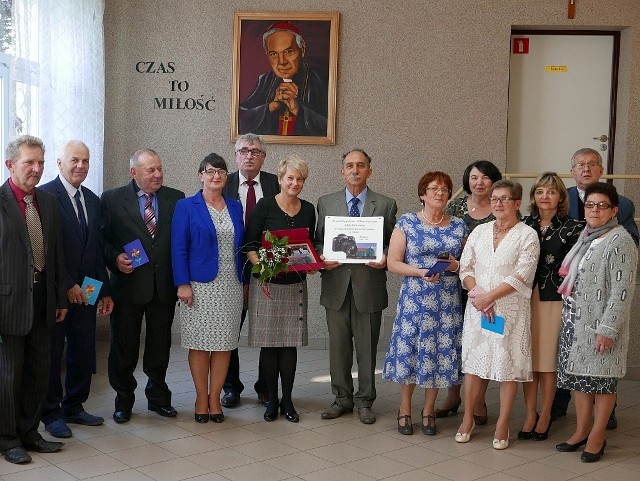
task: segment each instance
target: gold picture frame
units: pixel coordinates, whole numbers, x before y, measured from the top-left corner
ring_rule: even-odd
[[[338,53],[339,12],[245,12],[234,12],[233,33],[232,93],[230,111],[230,140],[234,141],[241,135],[249,132],[260,135],[267,143],[335,145],[336,96]]]

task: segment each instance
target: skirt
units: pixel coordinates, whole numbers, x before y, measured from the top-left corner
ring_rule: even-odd
[[[248,337],[248,345],[252,347],[298,347],[308,345],[307,310],[307,280],[292,284],[269,284],[270,298],[265,294],[255,278],[251,278],[247,318],[249,322]]]
[[[541,301],[538,287],[535,287],[532,294],[531,309],[532,307],[531,331],[532,353],[532,370],[536,372],[556,372],[557,368],[558,348],[562,318],[562,301]]]

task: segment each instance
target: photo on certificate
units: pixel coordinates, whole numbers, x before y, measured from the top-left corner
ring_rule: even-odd
[[[325,216],[325,223],[324,248],[323,254],[326,260],[337,261],[344,263],[358,263],[379,262],[383,255],[383,239],[384,217],[357,217]]]

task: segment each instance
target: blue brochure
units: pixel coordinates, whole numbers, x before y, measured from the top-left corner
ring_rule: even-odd
[[[500,335],[504,335],[504,317],[496,314],[495,313],[493,317],[494,321],[493,323],[489,322],[488,317],[483,314],[481,316],[481,325],[482,329],[485,329],[489,331],[494,332]]]
[[[437,262],[429,269],[425,275],[425,277],[430,277],[436,274],[440,274],[444,272],[448,267],[450,265],[451,261],[447,260],[437,260]]]
[[[87,297],[89,305],[95,305],[96,301],[98,300],[98,296],[102,286],[103,282],[86,276],[81,287]]]
[[[125,253],[128,258],[132,260],[132,264],[131,264],[134,269],[143,265],[149,262],[149,259],[144,249],[140,240],[137,239],[123,246]]]

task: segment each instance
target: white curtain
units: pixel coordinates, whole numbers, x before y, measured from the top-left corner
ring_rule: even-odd
[[[11,76],[15,83],[12,109],[16,117],[16,128],[11,137],[28,133],[39,137],[46,143],[45,170],[42,182],[51,181],[58,173],[56,162],[60,148],[69,140],[81,140],[87,144],[91,153],[89,174],[84,184],[98,194],[102,192],[103,176],[104,118],[104,49],[103,24],[104,0],[13,0],[13,22],[15,41]]]

